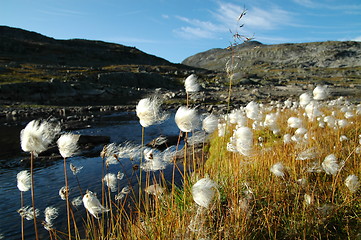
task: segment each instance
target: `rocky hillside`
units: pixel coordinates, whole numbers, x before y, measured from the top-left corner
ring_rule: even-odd
[[[50,65],[86,67],[101,67],[109,65],[137,64],[138,65],[172,65],[171,63],[161,58],[147,54],[135,48],[117,44],[100,41],[85,40],[81,39],[61,40],[57,40],[37,33],[15,28],[0,26],[0,60],[4,61],[9,60],[19,63],[45,64]]]
[[[249,79],[257,81],[270,81],[274,82],[283,81],[292,81],[296,82],[309,81],[341,82],[348,83],[359,83],[361,79],[361,42],[348,41],[340,42],[335,41],[292,44],[264,45],[256,41],[250,41],[236,46],[232,49],[212,49],[189,57],[182,62],[185,65],[220,71],[224,71],[227,63],[233,58],[235,78],[241,80]]]
[[[184,65],[171,63],[166,60],[143,52],[133,47],[99,41],[77,39],[67,40],[58,40],[33,32],[5,26],[0,26],[0,104],[11,104],[16,103],[58,105],[81,105],[122,104],[130,103],[153,89],[180,89],[182,81],[187,75],[200,70]]]

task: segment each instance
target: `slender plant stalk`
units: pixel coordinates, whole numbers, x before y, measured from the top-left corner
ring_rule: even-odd
[[[171,193],[172,199],[172,207],[174,203],[174,199],[175,183],[175,170],[176,166],[177,168],[181,175],[182,174],[181,170],[178,167],[176,160],[176,155],[173,159],[173,164],[172,181],[172,189]],[[176,152],[177,154],[179,146],[181,138],[182,132],[181,130],[178,137],[175,153]]]
[[[140,163],[139,168],[139,194],[138,192],[139,200],[139,207],[138,205],[139,209],[138,208],[139,212],[141,208],[142,192],[142,171],[141,167],[143,159],[143,152],[144,142],[145,128],[142,126],[141,149]]]
[[[24,224],[24,218],[25,217],[21,216],[21,228],[22,234],[21,232],[22,236],[22,240],[26,239],[25,238],[24,233],[25,235]],[[20,191],[21,201],[21,209],[24,205],[24,202],[23,193],[24,192]]]
[[[186,189],[188,184],[186,175],[187,171],[187,145],[188,133],[185,133],[184,148],[183,146],[184,151],[183,168],[184,168],[183,171],[184,172],[183,177],[183,196],[184,206],[186,206]]]
[[[34,219],[33,217],[34,223],[35,236],[36,240],[40,239],[39,238],[38,233],[37,222],[35,205],[35,201],[34,184],[34,175],[33,170],[34,166],[34,152],[31,152],[31,164],[30,168],[31,176],[31,191],[32,203],[33,211]]]
[[[70,208],[70,212],[73,220],[73,222],[75,237],[76,239],[80,239],[79,231],[77,226],[76,221],[73,210]]]
[[[102,199],[101,201],[103,206],[104,206],[105,196],[104,189],[105,191],[104,184],[104,175],[105,163],[105,159],[106,158],[102,157]]]
[[[64,156],[64,175],[66,191],[66,197],[67,215],[68,233],[68,239],[71,240],[71,226],[70,211],[69,194],[69,188],[68,184],[67,169],[66,159]]]

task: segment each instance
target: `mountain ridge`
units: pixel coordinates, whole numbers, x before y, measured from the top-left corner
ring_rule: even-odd
[[[196,54],[185,59],[181,64],[217,71],[224,71],[228,61],[232,59],[234,68],[232,72],[242,78],[246,78],[249,76],[260,79],[287,80],[310,80],[314,79],[327,81],[327,79],[337,78],[339,80],[352,80],[360,81],[361,77],[361,42],[351,41],[335,41],[300,43],[289,43],[269,45],[250,41],[231,48],[217,49],[212,49]]]
[[[135,47],[131,47],[120,44],[112,43],[96,40],[77,39],[59,40],[34,32],[6,26],[0,26],[0,60],[10,58],[14,61],[21,63],[29,62],[39,64],[54,64],[70,66],[86,66],[99,67],[111,64],[126,64],[159,65],[172,65],[174,64],[162,58],[143,52]],[[32,57],[29,59],[29,54]]]

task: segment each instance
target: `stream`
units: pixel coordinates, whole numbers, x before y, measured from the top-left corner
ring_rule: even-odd
[[[49,239],[49,234],[40,223],[44,218],[44,209],[49,206],[53,206],[59,208],[59,216],[54,221],[54,227],[60,231],[66,231],[66,202],[59,197],[59,190],[64,184],[63,160],[56,160],[46,166],[39,166],[34,169],[35,197],[36,207],[40,210],[40,214],[38,218],[39,225],[38,226],[40,239]],[[21,239],[21,219],[17,211],[21,207],[20,192],[17,187],[17,181],[16,177],[17,173],[23,170],[30,170],[25,167],[17,167],[3,168],[0,171],[0,209],[2,217],[0,219],[0,235],[5,239]],[[141,127],[134,113],[114,113],[114,114],[103,116],[101,120],[89,128],[73,131],[72,132],[76,134],[110,136],[112,142],[119,144],[130,141],[136,144],[141,144]],[[77,175],[81,188],[84,193],[87,189],[97,193],[99,199],[101,195],[102,160],[99,155],[95,157],[85,157],[80,155],[67,159],[68,166],[71,163],[78,167],[82,166],[83,168]],[[2,146],[0,161],[15,161],[25,155],[20,148],[19,139],[20,131],[28,122],[24,122],[23,126],[17,127],[6,127],[2,126],[0,130],[1,143],[7,142]],[[110,165],[108,171],[115,174],[119,171],[125,174],[124,178],[118,182],[118,189],[131,185],[134,189],[138,189],[137,175],[139,171],[133,171],[132,167],[138,160],[122,159],[122,164]],[[170,118],[161,124],[149,127],[145,129],[145,133],[144,142],[146,143],[162,134],[169,136],[175,136],[179,134],[179,130],[174,121],[174,114]],[[76,177],[72,173],[68,167],[68,177],[70,189],[70,193],[69,197],[70,201],[76,197],[81,196]],[[32,220],[29,221],[25,220],[25,239],[34,239],[34,229]],[[81,217],[86,217],[85,209],[82,204],[76,208],[74,214],[82,225]],[[173,167],[170,163],[163,172],[166,179],[171,179]],[[31,205],[31,190],[24,193],[24,201],[26,206]],[[103,146],[98,146],[98,150],[99,154]],[[10,154],[18,151],[19,154]]]

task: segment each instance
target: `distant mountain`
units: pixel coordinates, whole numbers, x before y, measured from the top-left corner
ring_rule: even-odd
[[[4,26],[0,26],[0,61],[9,60],[19,63],[50,64],[55,64],[69,66],[80,66],[97,67],[101,66],[125,64],[156,65],[172,65],[166,60],[143,52],[134,47],[130,47],[118,44],[89,40],[80,39],[62,40],[58,40],[44,36],[38,33],[28,31],[21,29]]]
[[[33,32],[6,26],[0,26],[0,104],[12,104],[17,103],[63,105],[80,105],[89,104],[93,105],[116,104],[128,104],[152,92],[156,89],[183,89],[183,79],[192,73],[200,73],[206,71],[185,65],[172,63],[162,58],[145,53],[136,48],[107,42],[80,39],[58,40]]]
[[[236,46],[232,49],[227,48],[223,49],[217,48],[196,54],[185,59],[182,63],[189,66],[202,68],[211,70],[224,71],[228,61],[233,61],[235,68],[235,74],[240,78],[250,78],[274,80],[313,80],[322,80],[326,81],[341,80],[361,80],[361,42],[349,41],[334,41],[288,44],[265,45],[256,41],[250,41]]]

